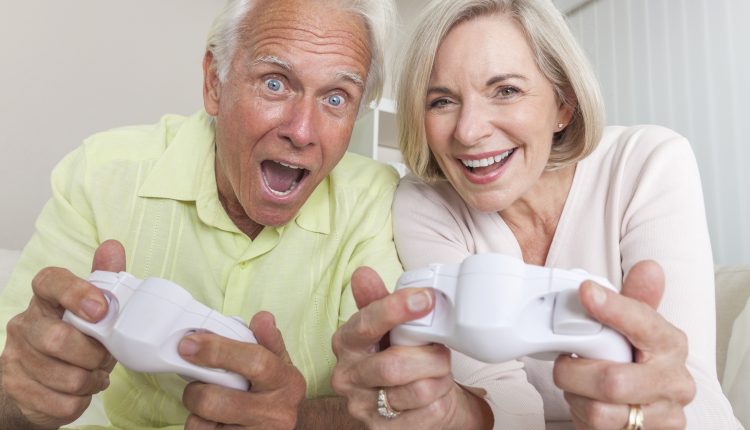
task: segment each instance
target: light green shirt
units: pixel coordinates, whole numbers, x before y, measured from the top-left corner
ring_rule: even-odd
[[[265,227],[255,240],[251,240],[231,222],[218,199],[214,170],[214,131],[206,113],[199,113],[191,117],[166,116],[156,125],[116,129],[95,135],[61,161],[52,174],[53,195],[38,219],[36,232],[24,251],[0,300],[0,343],[5,344],[5,327],[9,318],[27,308],[31,294],[30,281],[42,266],[64,266],[83,278],[90,273],[93,250],[106,239],[117,239],[125,246],[128,272],[142,279],[149,276],[168,278],[186,288],[197,300],[227,315],[236,315],[247,321],[257,312],[264,309],[274,314],[292,360],[306,378],[308,398],[333,394],[329,380],[336,359],[331,350],[331,334],[357,310],[349,287],[352,271],[363,264],[375,268],[392,288],[401,269],[392,239],[390,207],[398,176],[393,169],[363,157],[348,153],[314,192],[293,220],[283,227]],[[170,425],[181,427],[188,414],[180,402],[186,382],[176,375],[154,375],[131,372],[118,365],[111,375],[111,385],[104,393],[104,404],[110,421],[117,427],[127,429],[161,428]]]

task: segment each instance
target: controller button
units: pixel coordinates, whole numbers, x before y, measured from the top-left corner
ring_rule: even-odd
[[[578,289],[572,289],[559,292],[556,297],[555,302],[552,321],[554,333],[566,335],[593,335],[599,333],[602,328],[602,324],[588,316],[585,310],[578,299]]]
[[[429,281],[427,286],[431,286],[431,282],[434,278],[434,271],[427,269],[419,269],[415,270],[411,270],[403,273],[399,279],[399,285],[404,286],[415,283]]]

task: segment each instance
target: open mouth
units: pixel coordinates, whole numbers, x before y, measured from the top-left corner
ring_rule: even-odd
[[[517,148],[513,148],[497,155],[480,159],[475,159],[471,160],[465,159],[460,159],[461,163],[472,173],[479,175],[482,175],[498,169],[504,165],[515,151]]]
[[[307,169],[297,166],[278,161],[266,160],[261,163],[262,175],[265,183],[270,192],[276,196],[283,197],[291,194],[306,177],[310,173]]]

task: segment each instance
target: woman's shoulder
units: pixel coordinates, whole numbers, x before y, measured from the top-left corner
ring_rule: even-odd
[[[669,128],[659,125],[645,124],[645,125],[621,126],[610,126],[605,128],[599,147],[605,150],[612,150],[620,152],[640,154],[647,154],[660,149],[678,150],[690,147],[688,140],[683,136],[677,132]]]
[[[440,180],[427,183],[413,174],[409,173],[400,179],[395,195],[394,202],[394,207],[401,206],[413,207],[436,206],[451,208],[465,207],[465,204],[461,198],[447,180]]]
[[[678,163],[682,160],[690,163],[694,163],[694,155],[689,142],[685,137],[670,128],[651,124],[647,125],[621,126],[610,126],[606,127],[596,150],[591,154],[589,162],[597,164],[602,168],[608,166],[617,171],[624,166],[636,167],[634,166],[646,167],[651,164],[664,162]]]

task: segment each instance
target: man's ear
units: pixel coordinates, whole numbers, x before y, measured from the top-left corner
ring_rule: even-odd
[[[203,95],[204,103],[204,107],[207,113],[212,116],[218,115],[221,84],[218,76],[216,64],[212,52],[206,51],[203,62],[204,80]]]

